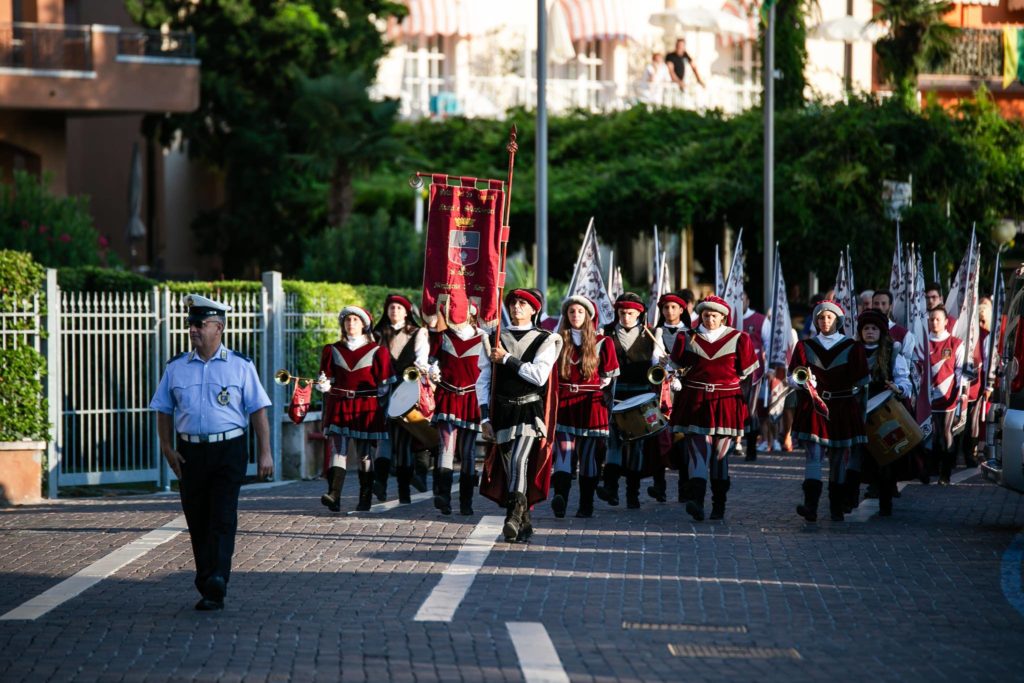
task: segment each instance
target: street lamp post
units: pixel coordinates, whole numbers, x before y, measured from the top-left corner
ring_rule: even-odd
[[[548,238],[547,171],[548,143],[546,100],[547,58],[547,17],[546,0],[537,0],[537,13],[538,21],[536,70],[537,87],[536,138],[535,144],[536,156],[536,199],[535,234],[536,248],[535,285],[547,299],[548,268]]]
[[[764,311],[770,311],[773,304],[771,300],[772,289],[774,228],[774,84],[775,77],[774,54],[774,40],[776,7],[774,1],[769,8],[765,40],[764,68],[763,72],[764,86],[763,106],[764,110],[764,194],[763,277]]]

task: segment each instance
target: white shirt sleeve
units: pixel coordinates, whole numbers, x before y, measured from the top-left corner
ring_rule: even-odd
[[[427,328],[422,327],[417,330],[413,340],[415,357],[414,364],[419,370],[424,372],[427,370],[429,361],[429,341]]]
[[[488,336],[484,335],[482,340],[483,348],[478,357],[478,366],[480,373],[476,382],[476,387],[475,392],[478,405],[482,407],[489,404],[492,367],[492,363],[490,359],[490,353],[491,349]]]
[[[893,377],[893,383],[903,392],[904,396],[911,396],[913,393],[910,377],[909,367],[905,358],[901,355],[897,355],[894,362]]]
[[[542,344],[533,361],[521,363],[518,369],[519,376],[538,387],[543,385],[549,381],[552,370],[561,350],[562,340],[558,335],[550,334]]]

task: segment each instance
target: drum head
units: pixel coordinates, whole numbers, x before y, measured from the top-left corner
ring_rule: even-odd
[[[388,405],[387,416],[390,418],[399,418],[403,416],[418,404],[420,396],[419,381],[399,381],[392,390]]]
[[[653,393],[644,393],[621,401],[614,406],[612,412],[615,413],[628,411],[643,405],[649,402],[658,402],[658,396]]]
[[[886,402],[892,395],[892,390],[883,390],[881,393],[869,399],[867,407],[867,413],[871,413]]]

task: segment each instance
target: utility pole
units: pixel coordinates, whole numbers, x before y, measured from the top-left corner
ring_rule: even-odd
[[[535,233],[536,249],[535,284],[547,300],[548,271],[548,227],[547,184],[548,139],[546,101],[547,59],[547,17],[546,0],[537,0],[537,13],[538,23],[536,71],[537,85],[536,138],[535,144],[536,154],[536,200]]]
[[[774,84],[775,77],[774,55],[774,39],[776,12],[776,3],[773,1],[768,11],[768,23],[766,31],[763,77],[764,81],[763,105],[764,115],[764,190],[763,280],[764,311],[768,311],[771,307],[773,264],[774,228]]]

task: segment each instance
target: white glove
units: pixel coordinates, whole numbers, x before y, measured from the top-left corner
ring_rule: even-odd
[[[439,366],[436,362],[432,363],[428,366],[427,377],[431,382],[436,383],[440,381],[441,375]]]
[[[681,381],[678,377],[674,377],[670,383],[670,388],[673,392],[677,392],[681,391],[682,387]]]
[[[331,383],[326,376],[325,372],[321,372],[317,378],[315,385],[318,391],[325,393],[329,391],[331,387]]]

